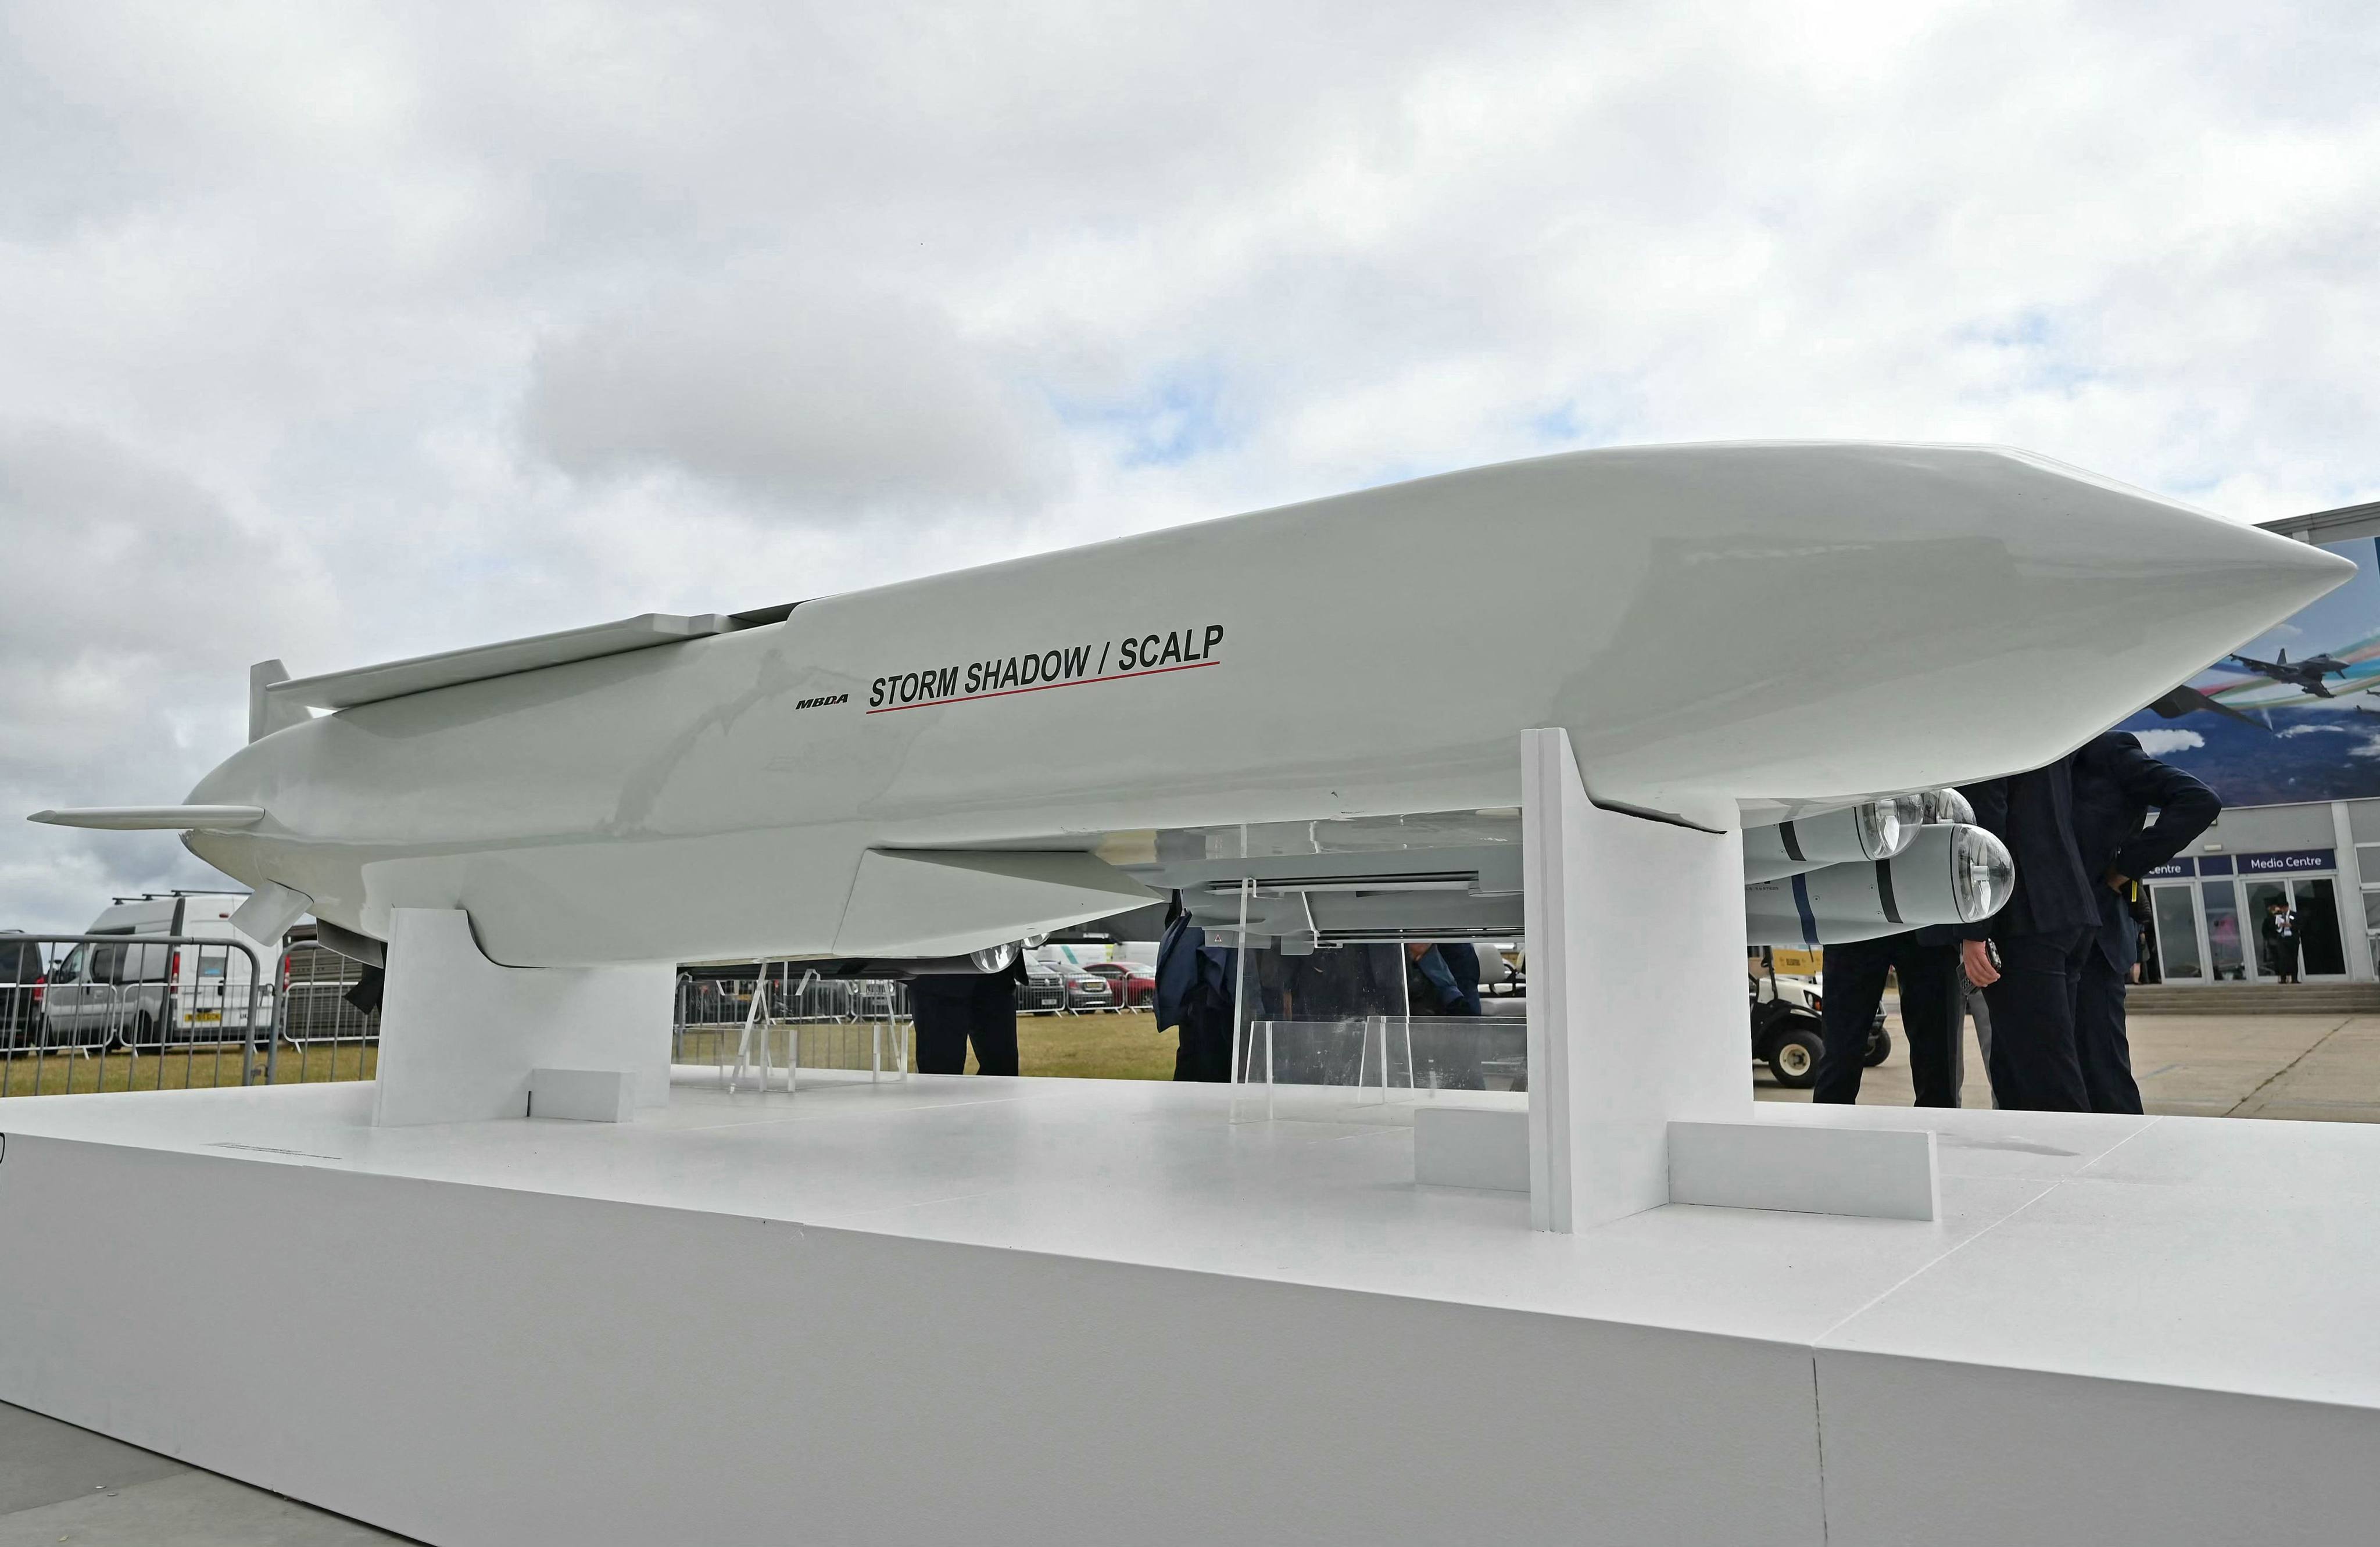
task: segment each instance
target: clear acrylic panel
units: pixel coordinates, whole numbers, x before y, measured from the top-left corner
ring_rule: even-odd
[[[1427,1094],[1440,1091],[1527,1091],[1526,1024],[1522,1017],[1427,1017],[1378,1016],[1358,1020],[1257,1021],[1245,1051],[1243,1080],[1249,1083],[1347,1087],[1392,1094]]]

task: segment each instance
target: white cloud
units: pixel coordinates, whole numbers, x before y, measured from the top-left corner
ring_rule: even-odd
[[[7,554],[8,598],[0,610],[0,901],[8,916],[79,928],[110,891],[205,883],[212,873],[168,840],[30,828],[16,818],[42,805],[176,800],[243,736],[245,700],[224,692],[280,633],[318,631],[326,598],[312,575],[268,537],[244,529],[207,492],[99,433],[51,424],[0,421],[0,553]]]
[[[174,796],[237,735],[246,661],[276,653],[305,671],[645,610],[751,606],[1447,467],[1579,444],[1742,436],[1845,435],[2010,441],[2248,518],[2380,497],[2372,343],[2380,323],[2380,20],[2366,5],[2241,14],[2210,3],[1742,6],[1364,4],[965,7],[536,3],[499,7],[189,7],[18,0],[0,50],[0,421],[16,424],[8,540],[45,558],[0,687],[0,769],[18,805]],[[167,843],[0,838],[0,922],[83,923],[82,898],[176,863]],[[54,578],[66,561],[107,574],[103,601]]]
[[[1055,417],[996,378],[979,351],[968,348],[945,314],[903,297],[841,291],[835,275],[816,284],[765,282],[669,296],[540,344],[523,410],[529,442],[565,471],[589,475],[670,467],[736,487],[762,500],[844,513],[946,506],[951,501],[1008,504],[1053,493],[1062,470]]]
[[[2325,733],[2347,734],[2352,733],[2350,727],[2325,723],[2306,723],[2293,726],[2275,732],[2278,739],[2287,739],[2312,733]]]
[[[2135,732],[2144,752],[2154,757],[2164,757],[2181,752],[2204,748],[2205,744],[2204,737],[2199,731],[2179,729],[2152,729]]]

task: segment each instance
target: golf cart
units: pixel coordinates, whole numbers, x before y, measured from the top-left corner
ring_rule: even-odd
[[[1815,1082],[1816,1068],[1823,1048],[1821,989],[1815,981],[1803,976],[1779,976],[1772,948],[1761,947],[1749,965],[1751,1048],[1755,1061],[1765,1062],[1778,1083],[1791,1089],[1806,1089]],[[1870,1026],[1863,1066],[1874,1068],[1888,1058],[1892,1045],[1880,1005]]]

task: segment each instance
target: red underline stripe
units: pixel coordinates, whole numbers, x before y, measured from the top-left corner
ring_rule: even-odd
[[[919,701],[912,704],[886,706],[866,710],[866,714],[872,715],[911,708],[953,704],[1042,691],[1161,674],[1220,664],[1213,659],[1149,670],[983,693],[950,698]]]

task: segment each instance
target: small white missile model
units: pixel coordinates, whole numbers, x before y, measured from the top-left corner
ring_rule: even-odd
[[[182,830],[191,851],[257,888],[264,910],[311,912],[365,952],[397,907],[463,909],[488,957],[516,967],[737,958],[945,959],[1117,912],[1177,889],[1198,914],[1287,942],[1510,931],[1518,915],[1519,732],[1560,726],[1599,804],[1711,829],[1748,827],[1754,915],[1795,937],[1997,905],[2006,861],[1876,795],[1969,782],[2046,764],[2348,577],[2347,561],[2034,456],[1988,448],[1849,443],[1706,445],[1597,451],[1496,465],[750,613],[629,622],[295,681],[262,668],[252,690],[251,739],[176,805],[42,812],[39,821]],[[1484,538],[1511,562],[1491,582],[1442,558]]]

